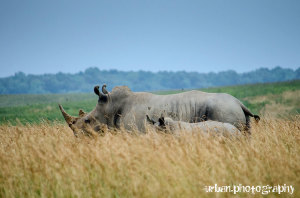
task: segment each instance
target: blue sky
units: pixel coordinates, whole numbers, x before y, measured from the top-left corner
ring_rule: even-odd
[[[35,74],[63,72],[73,73],[84,70],[89,67],[97,67],[101,69],[116,69],[126,71],[135,70],[159,71],[163,70],[172,71],[195,71],[200,72],[221,71],[232,69],[238,72],[245,72],[261,67],[272,68],[279,65],[285,68],[298,68],[300,64],[300,0],[253,0],[249,1],[235,0],[207,0],[203,1],[153,0],[94,1],[58,0],[45,1],[37,0],[0,0],[0,77],[9,76],[19,71],[26,73]]]

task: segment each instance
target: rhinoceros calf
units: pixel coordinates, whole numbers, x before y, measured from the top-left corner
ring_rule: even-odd
[[[96,107],[89,113],[83,113],[78,117],[69,116],[60,105],[60,108],[67,123],[74,132],[80,130],[84,131],[87,125],[96,130],[96,125],[105,124],[110,128],[118,128],[123,127],[129,130],[138,130],[144,133],[146,124],[146,115],[148,115],[152,118],[157,119],[162,115],[166,117],[169,117],[176,121],[180,121],[192,123],[209,120],[229,123],[241,130],[245,129],[249,131],[250,125],[250,117],[253,117],[257,120],[259,120],[259,116],[253,114],[236,98],[228,94],[222,93],[207,93],[194,90],[176,94],[166,95],[156,95],[151,93],[141,92],[132,92],[127,86],[116,87],[110,92],[105,90],[106,84],[102,88],[102,93],[99,89],[99,86],[95,86],[94,89],[95,94],[99,97]]]
[[[147,114],[147,120],[150,124],[154,125],[157,129],[161,130],[165,130],[169,132],[177,134],[183,131],[185,132],[189,132],[198,131],[206,133],[211,132],[222,134],[228,133],[231,134],[238,135],[236,134],[241,134],[241,131],[231,124],[227,123],[224,123],[216,121],[207,121],[195,123],[190,123],[179,121],[175,121],[171,118],[167,117],[160,117],[157,122],[152,119],[151,120]]]

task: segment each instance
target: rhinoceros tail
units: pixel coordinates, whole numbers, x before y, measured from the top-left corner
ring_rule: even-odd
[[[254,118],[257,122],[261,119],[260,118],[258,115],[254,115],[246,106],[239,101],[240,104],[242,109],[247,117],[247,115],[253,117],[254,117]]]
[[[250,117],[254,117],[254,118],[256,121],[257,123],[260,119],[261,118],[257,115],[254,115],[246,106],[239,101],[241,107],[245,115],[246,119],[245,131],[247,131],[249,135],[250,134],[251,134],[250,128],[251,128],[249,115]]]
[[[258,115],[254,115],[246,106],[239,101],[241,107],[244,112],[246,119],[246,129],[245,127],[246,131],[248,131],[250,134],[250,127],[251,129],[249,115],[250,117],[254,117],[255,121],[258,122],[259,122],[260,118]]]
[[[256,122],[259,122],[260,121],[260,117],[258,115],[254,115],[254,120],[255,118]]]

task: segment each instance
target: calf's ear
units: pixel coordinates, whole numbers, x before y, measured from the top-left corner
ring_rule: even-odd
[[[165,126],[165,122],[164,117],[160,117],[158,121],[159,121],[159,126]]]
[[[152,124],[153,124],[154,126],[155,122],[152,118],[151,120],[148,115],[146,115],[147,121]]]

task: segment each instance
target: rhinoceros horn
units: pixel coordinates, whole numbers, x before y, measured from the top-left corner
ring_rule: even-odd
[[[78,119],[78,118],[71,116],[65,112],[65,111],[61,105],[59,103],[59,107],[61,111],[63,116],[64,116],[65,120],[70,127],[70,123],[71,124]]]

